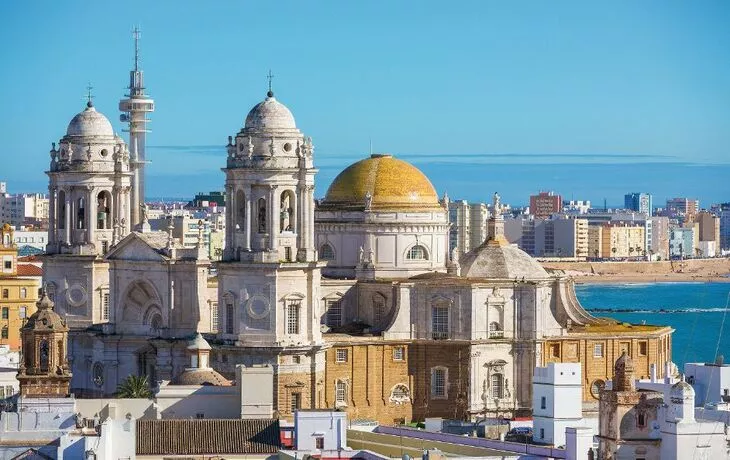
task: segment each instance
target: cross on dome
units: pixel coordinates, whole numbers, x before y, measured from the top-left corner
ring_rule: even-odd
[[[267,75],[268,83],[268,88],[267,97],[273,97],[274,95],[273,91],[272,90],[272,81],[274,77],[273,73],[272,72],[270,68],[269,71]]]
[[[89,82],[86,88],[87,90],[86,99],[87,97],[87,107],[92,107],[93,105],[93,101],[92,101],[94,97],[92,94],[93,87],[90,82]]]

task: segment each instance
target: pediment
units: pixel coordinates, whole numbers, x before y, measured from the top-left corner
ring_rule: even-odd
[[[111,261],[146,261],[159,262],[166,261],[167,257],[159,253],[158,250],[152,247],[145,241],[134,234],[130,234],[117,244],[112,249],[104,259]]]

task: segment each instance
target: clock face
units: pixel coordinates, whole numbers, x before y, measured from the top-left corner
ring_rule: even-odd
[[[262,295],[253,295],[247,302],[247,312],[249,316],[255,319],[261,319],[267,316],[270,310],[269,299]]]

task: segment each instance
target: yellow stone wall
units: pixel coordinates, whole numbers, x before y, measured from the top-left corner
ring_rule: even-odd
[[[552,362],[581,363],[583,379],[583,401],[596,401],[598,397],[591,394],[591,385],[597,381],[609,381],[613,376],[613,365],[625,349],[631,357],[635,366],[635,378],[648,378],[650,374],[649,368],[651,364],[656,364],[657,372],[657,377],[664,377],[664,366],[667,361],[671,361],[671,328],[665,328],[654,334],[641,335],[579,334],[551,339],[543,343],[542,356],[542,365]],[[602,349],[602,355],[597,357],[596,348],[599,344]]]

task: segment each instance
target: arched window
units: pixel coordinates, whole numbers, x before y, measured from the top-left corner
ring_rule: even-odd
[[[77,224],[76,229],[86,229],[85,208],[85,199],[82,197],[77,200]]]
[[[149,323],[150,329],[153,334],[158,334],[162,326],[162,318],[160,314],[154,314],[151,318]]]
[[[111,216],[110,212],[111,200],[111,194],[107,191],[101,191],[97,196],[97,229],[111,229]]]
[[[257,203],[257,215],[258,229],[258,233],[266,233],[267,229],[267,219],[266,198],[260,198]]]
[[[421,245],[417,244],[410,248],[406,256],[406,260],[428,260],[428,254],[426,248]]]
[[[20,298],[23,299],[27,298],[27,289],[23,287],[24,288],[20,288]]]
[[[41,372],[47,372],[49,365],[49,345],[48,341],[44,339],[40,341],[39,346],[39,365]]]
[[[8,339],[9,337],[9,330],[7,326],[3,326],[1,332],[0,338],[4,339]]]
[[[66,211],[66,195],[64,191],[60,191],[58,194],[57,203],[58,221],[57,225],[59,229],[65,229]]]
[[[330,244],[328,243],[324,243],[320,248],[319,255],[319,259],[321,260],[328,261],[335,260],[335,254],[334,250]]]
[[[491,376],[491,396],[495,399],[499,399],[503,398],[503,390],[504,392],[503,383],[503,375],[499,373],[496,373]]]
[[[245,229],[246,207],[246,199],[243,190],[238,190],[236,196],[236,224],[238,229],[243,230]]]

